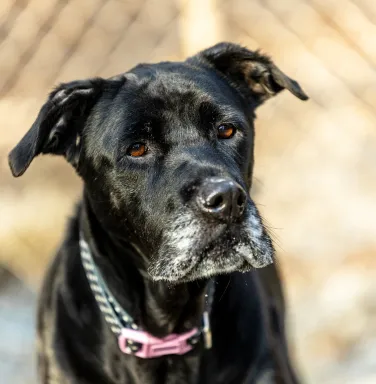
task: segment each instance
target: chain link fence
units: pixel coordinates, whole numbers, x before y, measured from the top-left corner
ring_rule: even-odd
[[[95,76],[110,76],[125,71],[140,62],[181,59],[203,47],[198,42],[213,44],[220,40],[234,41],[253,49],[260,48],[271,56],[282,70],[299,81],[311,98],[309,102],[303,103],[284,93],[269,102],[258,111],[256,141],[255,199],[270,224],[280,255],[290,306],[290,326],[296,359],[308,383],[348,383],[363,384],[375,382],[376,340],[376,262],[375,255],[376,177],[376,4],[375,0],[204,0],[2,0],[0,6],[0,109],[1,123],[0,158],[0,262],[32,288],[37,286],[54,249],[60,240],[65,223],[80,192],[80,182],[69,167],[60,159],[48,158],[38,159],[24,177],[18,180],[11,179],[6,160],[7,153],[32,123],[46,95],[56,83]],[[8,382],[17,383],[14,377]]]

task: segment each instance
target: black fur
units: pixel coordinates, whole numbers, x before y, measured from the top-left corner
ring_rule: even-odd
[[[10,154],[9,163],[14,176],[22,175],[36,155],[43,153],[64,155],[84,181],[83,198],[68,228],[65,239],[47,274],[41,294],[38,320],[40,377],[43,383],[70,383],[205,384],[298,383],[290,363],[285,340],[283,296],[275,264],[259,271],[244,260],[239,264],[239,256],[232,248],[248,241],[255,258],[262,257],[265,250],[272,250],[267,232],[261,223],[259,239],[245,239],[242,222],[225,225],[206,220],[195,208],[194,197],[203,180],[215,176],[230,178],[248,190],[251,186],[253,163],[254,109],[267,99],[285,88],[302,100],[308,99],[298,84],[284,74],[265,56],[230,43],[221,43],[200,53],[184,62],[141,65],[122,75],[108,79],[93,79],[62,84],[50,95],[30,130]],[[173,332],[179,333],[200,325],[205,287],[209,276],[215,278],[216,290],[212,312],[213,348],[206,352],[201,344],[186,355],[144,360],[120,353],[116,339],[99,310],[89,286],[80,260],[78,238],[80,228],[85,232],[96,262],[113,294],[139,325],[154,335],[161,337]],[[180,256],[170,230],[183,230],[176,223],[182,212],[191,218],[183,229],[189,231],[199,225],[201,230],[186,257],[175,265],[174,261]],[[229,123],[236,128],[235,136],[228,140],[218,140],[215,128],[222,123]],[[129,146],[136,142],[146,143],[148,151],[142,158],[129,157]],[[247,210],[262,222],[249,196]],[[236,264],[237,271],[223,274]]]

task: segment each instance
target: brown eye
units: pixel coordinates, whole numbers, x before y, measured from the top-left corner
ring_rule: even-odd
[[[232,137],[235,133],[236,130],[234,126],[229,124],[223,124],[217,127],[217,134],[218,138],[223,139],[228,139]]]
[[[129,156],[136,157],[140,157],[144,155],[147,151],[147,148],[145,144],[143,143],[137,143],[133,144],[128,148],[127,153]]]

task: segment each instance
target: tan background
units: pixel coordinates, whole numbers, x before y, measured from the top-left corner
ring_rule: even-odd
[[[372,0],[234,0],[181,0],[0,0],[0,262],[35,292],[47,263],[61,236],[65,223],[80,192],[80,181],[61,159],[45,157],[37,159],[22,178],[13,180],[7,166],[6,155],[32,123],[48,91],[58,82],[99,75],[108,76],[124,71],[141,61],[176,60],[223,39],[238,42],[252,49],[261,48],[272,56],[281,69],[299,81],[312,99],[304,104],[285,92],[258,110],[255,182],[254,196],[273,232],[284,274],[289,303],[289,328],[294,354],[306,383],[346,383],[365,384],[376,383],[376,256],[376,2]],[[17,310],[12,309],[12,299],[0,302],[0,316],[16,323],[29,302],[31,315],[34,298],[20,303]],[[7,345],[2,337],[0,355],[8,356],[7,365],[0,368],[8,370],[16,360],[18,351]],[[32,323],[26,320],[12,331],[32,335]],[[14,374],[9,372],[6,383],[31,382]],[[30,360],[31,351],[23,348],[23,354]]]

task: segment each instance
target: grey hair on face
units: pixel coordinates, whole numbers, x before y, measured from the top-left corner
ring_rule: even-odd
[[[274,251],[271,240],[262,223],[261,217],[255,205],[249,201],[245,221],[239,225],[239,240],[235,237],[229,242],[221,242],[221,236],[227,228],[226,224],[219,224],[210,227],[188,210],[181,212],[170,222],[157,255],[151,262],[149,269],[149,273],[154,280],[164,280],[172,282],[180,280],[192,280],[230,272],[239,271],[245,272],[253,268],[261,268],[273,263]]]

